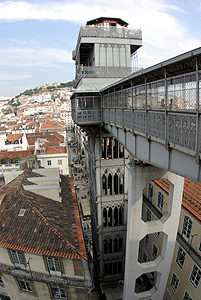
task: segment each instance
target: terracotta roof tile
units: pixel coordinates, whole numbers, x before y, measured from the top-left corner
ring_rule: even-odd
[[[72,257],[72,253],[75,258],[87,258],[81,226],[79,218],[78,210],[75,196],[72,193],[73,181],[69,178],[61,175],[61,191],[62,201],[61,203],[33,193],[24,190],[23,185],[30,184],[30,182],[26,179],[29,177],[39,177],[40,175],[27,169],[20,175],[0,190],[1,195],[6,194],[4,197],[0,206],[0,245],[6,247],[13,249],[27,249],[23,251],[26,251],[64,257]],[[18,214],[21,208],[26,209],[24,216],[19,216]]]

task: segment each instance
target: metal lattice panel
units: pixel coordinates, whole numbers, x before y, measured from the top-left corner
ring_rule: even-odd
[[[115,109],[110,109],[110,122],[114,124],[115,124]]]
[[[165,138],[165,113],[163,112],[153,112],[149,111],[148,114],[148,134],[149,136],[153,136],[164,140]]]
[[[103,120],[104,122],[108,122],[109,120],[109,109],[104,109],[103,112]]]
[[[136,110],[135,112],[134,110],[134,131],[137,131],[141,133],[145,134],[146,130],[146,114],[145,112]]]
[[[124,110],[124,127],[130,130],[134,129],[133,128],[133,120],[132,122],[133,118],[133,114],[132,110]]]
[[[123,110],[117,109],[116,112],[116,125],[123,126]]]
[[[168,120],[169,136],[168,134],[169,142],[186,148],[195,151],[196,143],[196,118],[195,114],[194,116],[186,114],[169,114]]]

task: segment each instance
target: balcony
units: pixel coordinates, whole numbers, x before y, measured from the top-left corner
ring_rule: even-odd
[[[85,125],[96,124],[101,123],[101,109],[98,109],[94,110],[82,110],[72,111],[72,117],[75,123],[79,125]]]
[[[130,67],[99,67],[91,66],[93,67],[87,66],[78,66],[76,70],[76,78],[74,83],[76,87],[78,83],[82,78],[124,78],[132,74],[132,68]]]
[[[71,103],[72,107],[72,118],[75,123],[79,125],[91,125],[100,124],[102,119],[101,118],[101,101],[100,96],[81,96],[77,95],[77,97],[73,99]]]
[[[78,40],[78,42],[81,37],[95,37],[114,38],[119,38],[138,39],[142,40],[142,33],[141,29],[132,29],[124,27],[116,27],[106,26],[106,27],[94,25],[89,25],[91,26],[82,26],[80,29]]]

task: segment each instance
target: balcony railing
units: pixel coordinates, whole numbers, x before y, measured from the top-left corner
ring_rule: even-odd
[[[72,286],[82,288],[89,288],[89,289],[93,288],[93,283],[91,280],[74,278],[66,277],[65,275],[59,276],[53,276],[49,274],[42,273],[28,270],[24,270],[19,268],[15,266],[9,266],[4,264],[0,264],[0,273],[3,273],[27,279],[46,283],[55,284],[60,284],[67,287],[68,286]]]
[[[91,66],[93,67],[87,66],[78,66],[76,72],[75,87],[80,80],[80,79],[85,78],[124,78],[132,74],[132,68],[130,67],[99,67]]]
[[[98,37],[115,38],[119,38],[138,39],[142,40],[142,33],[141,29],[134,29],[123,27],[116,27],[106,26],[106,27],[94,25],[89,25],[91,26],[82,26],[80,29],[78,40],[82,37]]]
[[[85,123],[83,124],[92,123],[101,123],[101,109],[97,109],[95,110],[82,110],[72,111],[72,117],[75,123],[80,124]]]

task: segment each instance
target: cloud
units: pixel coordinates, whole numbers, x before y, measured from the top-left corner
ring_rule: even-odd
[[[0,72],[0,80],[16,80],[25,79],[32,78],[32,75],[29,73],[12,73],[4,72]]]
[[[160,62],[169,58],[200,46],[200,37],[196,38],[194,32],[190,32],[187,21],[181,21],[185,15],[189,17],[190,12],[182,9],[182,2],[177,1],[178,6],[171,4],[171,0],[109,0],[66,0],[50,1],[42,0],[37,2],[25,1],[4,1],[0,3],[0,18],[1,22],[14,22],[28,20],[37,20],[42,21],[49,20],[53,21],[57,20],[63,20],[75,23],[84,25],[88,20],[103,16],[108,16],[120,18],[128,22],[130,28],[142,28],[142,40],[143,46],[139,51],[139,67],[146,67]],[[61,43],[58,48],[45,47],[35,41],[27,41],[27,49],[25,44],[26,40],[18,42],[17,47],[0,49],[0,66],[13,66],[17,67],[28,66],[38,66],[58,68],[65,68],[67,63],[73,64],[71,53],[61,48]],[[50,30],[54,23],[50,23]],[[23,26],[27,26],[24,21]],[[66,26],[68,32],[68,22]],[[77,37],[75,36],[75,44]]]
[[[0,66],[11,66],[15,67],[32,66],[50,66],[53,64],[69,63],[73,63],[71,53],[67,51],[62,49],[52,48],[40,48],[42,49],[34,48],[10,48],[6,49],[1,49],[0,52]]]

